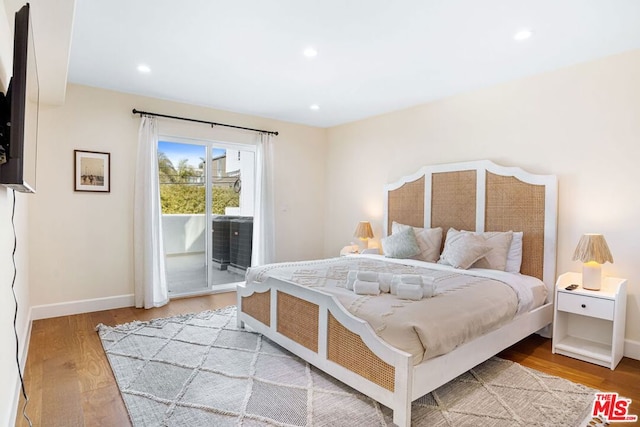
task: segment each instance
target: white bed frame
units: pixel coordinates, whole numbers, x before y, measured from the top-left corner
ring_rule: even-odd
[[[487,172],[503,176],[514,177],[525,183],[544,186],[544,270],[543,279],[548,289],[548,300],[546,304],[530,312],[521,315],[502,327],[464,344],[444,355],[429,359],[417,365],[412,365],[412,356],[389,345],[378,337],[368,323],[350,314],[330,295],[317,288],[309,288],[270,278],[258,285],[240,285],[237,290],[239,327],[249,326],[315,366],[393,410],[393,422],[400,427],[411,426],[411,402],[434,390],[531,334],[544,328],[552,322],[555,273],[557,200],[557,180],[555,176],[529,174],[518,168],[499,166],[489,161],[484,161],[428,166],[413,174],[385,187],[385,235],[388,222],[388,192],[426,176],[424,227],[431,226],[430,208],[431,192],[431,174],[454,171],[477,171],[476,201],[478,205],[476,211],[476,231],[484,231],[485,176]],[[392,391],[327,358],[328,325],[329,313],[348,330],[358,335],[372,353],[395,370]],[[318,306],[317,352],[278,332],[278,293],[287,294]],[[250,296],[269,292],[269,322],[260,321],[245,312],[243,305]]]

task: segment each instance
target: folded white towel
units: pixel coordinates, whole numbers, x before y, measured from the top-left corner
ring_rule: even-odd
[[[378,281],[378,274],[377,272],[369,271],[358,271],[357,278],[359,280],[365,281],[374,282]]]
[[[407,299],[417,301],[422,299],[423,295],[423,290],[421,286],[417,285],[413,285],[401,283],[397,285],[396,293],[397,291],[397,297],[403,299]]]
[[[367,281],[356,279],[353,285],[353,289],[356,294],[361,295],[379,295],[380,293],[379,283],[375,282]]]
[[[430,298],[434,296],[435,292],[435,285],[432,281],[431,283],[427,282],[422,284],[422,288],[423,294],[423,298]]]
[[[401,274],[400,277],[400,281],[404,284],[418,285],[422,285],[422,276],[417,274]]]
[[[434,277],[426,276],[422,276],[422,280],[423,298],[430,298],[434,296],[435,292],[435,279]]]
[[[390,293],[393,295],[397,295],[397,286],[400,284],[405,284],[421,286],[422,282],[421,276],[416,274],[397,274],[399,275],[394,275],[392,281],[390,285]]]
[[[380,285],[380,291],[383,292],[388,293],[390,292],[390,288],[394,277],[394,273],[379,273],[378,276],[378,281]]]
[[[400,283],[401,285],[400,275],[394,275],[391,282],[390,287],[390,293],[393,295],[397,295],[397,287]]]
[[[361,280],[371,282],[379,282],[383,283],[382,288],[382,292],[389,292],[389,287],[394,274],[390,273],[379,273],[372,271],[364,271],[350,270],[347,275],[347,279],[346,288],[353,291],[353,285],[356,280]]]
[[[347,278],[346,288],[352,291],[353,291],[353,285],[357,277],[358,272],[356,271],[348,271]]]

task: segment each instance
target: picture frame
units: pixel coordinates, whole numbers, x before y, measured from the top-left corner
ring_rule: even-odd
[[[79,192],[99,192],[110,193],[110,153],[81,150],[74,150],[74,191]]]

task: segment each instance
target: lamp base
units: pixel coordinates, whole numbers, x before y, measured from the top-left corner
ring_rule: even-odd
[[[366,239],[359,238],[358,241],[358,249],[359,253],[362,253],[369,248],[369,240],[368,238]]]
[[[591,262],[583,264],[582,287],[585,289],[599,291],[601,288],[602,276],[602,272],[601,265],[595,262]]]

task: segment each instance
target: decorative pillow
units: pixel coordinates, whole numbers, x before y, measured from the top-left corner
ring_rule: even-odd
[[[381,239],[381,243],[384,255],[391,258],[410,258],[420,253],[420,249],[416,240],[414,232],[410,227],[404,230]]]
[[[486,256],[493,249],[487,245],[483,237],[470,232],[463,232],[450,228],[447,233],[444,248],[438,263],[452,266],[456,268],[467,269],[478,260]]]
[[[414,233],[418,245],[421,252],[414,256],[413,259],[430,262],[436,262],[439,257],[442,239],[442,228],[420,228],[398,223],[394,221],[392,224],[392,235],[407,229],[412,229]]]
[[[513,273],[519,273],[521,268],[522,261],[523,241],[523,232],[513,232],[513,237],[507,257],[505,271]]]
[[[513,232],[509,231],[507,232],[495,232],[473,233],[485,239],[485,245],[491,247],[492,251],[485,255],[485,257],[480,259],[473,264],[472,267],[505,271],[507,261],[507,257],[513,237]]]

